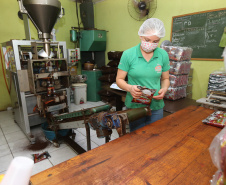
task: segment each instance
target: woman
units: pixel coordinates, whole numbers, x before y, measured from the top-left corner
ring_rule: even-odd
[[[161,38],[165,36],[165,30],[164,25],[162,21],[156,18],[150,18],[145,21],[141,26],[138,33],[141,43],[136,46],[124,51],[118,66],[118,70],[116,80],[117,85],[122,89],[127,91],[127,95],[126,97],[125,104],[127,108],[134,108],[145,107],[146,105],[139,104],[131,102],[133,98],[139,98],[142,93],[137,87],[137,85],[144,86],[151,89],[157,89],[157,90],[153,97],[150,107],[152,111],[152,115],[140,119],[130,123],[130,131],[133,131],[146,125],[156,121],[163,118],[163,109],[164,105],[163,98],[170,84],[169,79],[169,70],[170,68],[168,55],[166,51],[162,49],[157,47]],[[128,84],[125,80],[126,76],[128,76]]]

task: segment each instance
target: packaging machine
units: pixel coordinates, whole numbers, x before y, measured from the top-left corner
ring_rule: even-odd
[[[54,111],[67,110],[70,103],[67,97],[69,97],[69,75],[67,63],[67,59],[66,42],[62,41],[63,42],[50,41],[53,35],[51,32],[58,18],[62,17],[64,13],[59,0],[18,0],[20,10],[19,13],[24,22],[26,40],[11,40],[1,44],[1,51],[4,56],[6,69],[6,73],[8,78],[8,90],[10,94],[14,115],[14,119],[26,135],[31,139],[33,138],[29,127],[46,122],[46,117],[40,117],[40,113],[43,113],[39,107],[40,112],[36,111],[37,103],[37,97],[47,93],[49,97],[52,97],[58,106],[51,110]],[[31,40],[28,17],[31,20],[37,29],[39,40]]]

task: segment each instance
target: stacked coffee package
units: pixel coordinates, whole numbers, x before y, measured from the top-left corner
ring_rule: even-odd
[[[188,47],[170,46],[163,46],[162,48],[168,53],[170,61],[170,67],[169,74],[170,72],[169,78],[170,82],[170,86],[164,98],[167,99],[171,100],[175,100],[183,98],[189,93],[187,92],[191,92],[192,85],[188,86],[189,82],[191,84],[192,77],[191,79],[190,76],[191,62],[190,62],[193,49]]]
[[[104,86],[110,87],[112,84],[112,83],[116,82],[116,78],[118,67],[119,62],[121,58],[123,52],[121,51],[111,51],[109,52],[108,53],[108,57],[109,61],[107,65],[102,67],[101,68],[102,74],[103,74],[99,79],[101,82],[103,87]],[[115,94],[107,90],[105,89],[107,88],[102,88],[102,90],[98,92],[101,97],[101,99],[103,102],[107,102],[113,105],[115,105]]]
[[[226,73],[221,71],[216,71],[212,73],[211,73],[209,77],[208,90],[211,91],[215,91],[224,92],[225,94],[226,90]]]

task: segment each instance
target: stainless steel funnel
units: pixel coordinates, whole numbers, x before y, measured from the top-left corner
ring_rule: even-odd
[[[60,1],[56,0],[23,0],[23,5],[26,10],[29,17],[35,26],[38,30],[39,34],[39,38],[43,40],[43,42],[49,42],[48,39],[50,39],[51,32],[60,14],[61,10],[61,5]],[[49,56],[50,52],[50,45],[47,43],[45,43],[44,46],[45,51]]]

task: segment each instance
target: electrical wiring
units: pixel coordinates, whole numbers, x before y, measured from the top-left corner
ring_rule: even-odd
[[[8,68],[11,61],[9,61],[7,62],[6,58],[6,54],[12,49],[8,48],[5,53],[4,56],[4,58],[7,63],[7,68]]]
[[[6,77],[4,68],[2,56],[2,51],[0,47],[0,56],[2,67],[3,75],[6,86],[7,90],[10,96],[10,92],[6,79]]]
[[[80,20],[79,22],[78,9],[78,1],[76,1],[76,14],[77,16],[78,28],[80,32],[80,22],[79,24]]]
[[[78,32],[80,35],[80,28],[81,30],[80,26],[82,23],[82,21],[80,22],[78,14],[78,1],[76,1],[76,12],[78,27]],[[76,47],[79,47],[79,39],[77,39],[76,44],[75,42]],[[80,37],[80,36],[79,35],[79,37]]]

